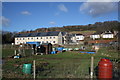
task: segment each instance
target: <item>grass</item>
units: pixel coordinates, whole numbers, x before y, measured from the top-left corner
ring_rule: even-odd
[[[70,33],[78,33],[85,34],[92,33],[92,34],[96,32],[97,31],[73,31]]]
[[[107,57],[111,59],[118,58],[118,52],[114,50],[111,50],[107,47],[102,47],[104,48],[100,48],[100,49],[95,55],[85,54],[80,54],[79,51],[69,51],[56,54],[42,55],[36,55],[25,57],[18,59],[6,59],[5,65],[4,63],[3,66],[3,77],[8,78],[32,78],[33,76],[32,74],[28,75],[25,75],[22,71],[22,65],[26,63],[33,63],[33,60],[36,60],[36,77],[39,78],[89,78],[90,76],[90,64],[91,56],[94,56],[94,69],[95,69],[99,62],[101,58],[103,58]],[[13,55],[14,51],[13,49],[3,49],[3,57],[6,58],[9,56]],[[30,54],[32,52],[29,50],[25,50],[26,54]],[[95,77],[96,77],[95,73],[94,76]]]
[[[2,58],[8,57],[12,55],[14,55],[14,49],[2,49]]]
[[[13,56],[15,52],[14,53],[15,49],[9,48],[5,49],[2,49],[2,58],[12,57]],[[25,49],[25,56],[30,56],[31,54],[31,50],[29,49]],[[18,49],[16,52],[18,53]]]

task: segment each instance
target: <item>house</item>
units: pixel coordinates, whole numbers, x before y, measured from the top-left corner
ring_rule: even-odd
[[[76,43],[77,42],[76,38],[76,34],[71,34],[71,37],[72,43]]]
[[[75,37],[73,37],[74,40],[73,41],[77,44],[81,43],[82,44],[84,40],[85,36],[81,34],[75,34]]]
[[[106,31],[102,33],[101,36],[103,38],[114,38],[114,34],[110,31]]]
[[[94,39],[93,40],[101,38],[100,37],[100,35],[96,33],[95,33],[91,35],[90,34],[90,38]]]
[[[35,42],[46,43],[57,44],[61,45],[64,44],[64,40],[63,37],[68,33],[64,32],[54,31],[52,32],[46,32],[34,33],[30,33],[16,34],[15,37],[15,45],[24,44],[26,44],[26,42]]]
[[[66,34],[63,36],[64,44],[68,44],[72,43],[72,39],[70,38],[72,38],[72,34],[66,33],[68,34]]]
[[[83,36],[85,35],[79,34],[74,35],[76,36],[76,41],[83,41],[85,37]]]

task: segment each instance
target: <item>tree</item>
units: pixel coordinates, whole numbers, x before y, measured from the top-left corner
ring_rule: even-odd
[[[6,32],[8,33],[2,34],[2,44],[7,44],[14,43],[14,36],[12,32]]]

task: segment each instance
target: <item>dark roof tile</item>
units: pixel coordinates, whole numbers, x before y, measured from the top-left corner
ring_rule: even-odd
[[[34,33],[26,33],[20,34],[16,34],[15,37],[29,37],[42,36],[59,36],[57,35],[61,32],[57,31],[52,31],[54,32],[46,32]],[[62,32],[62,35],[65,35],[66,33],[67,32]]]

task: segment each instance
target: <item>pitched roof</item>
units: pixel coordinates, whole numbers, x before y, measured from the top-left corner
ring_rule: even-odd
[[[91,34],[94,35],[101,35],[98,33],[93,33],[95,34]]]
[[[54,31],[52,32],[46,32],[34,33],[26,33],[20,34],[16,34],[15,37],[29,37],[42,36],[59,36],[57,35],[61,32],[58,31]],[[61,31],[62,35],[65,35],[66,33],[67,32],[62,32]]]
[[[84,34],[76,34],[76,36],[82,35]]]
[[[103,33],[106,34],[114,34],[112,33]]]

